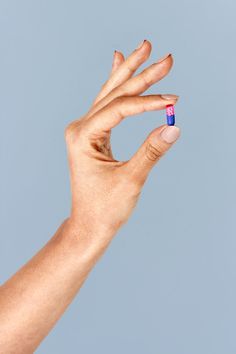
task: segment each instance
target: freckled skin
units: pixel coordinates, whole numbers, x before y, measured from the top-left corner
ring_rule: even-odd
[[[0,354],[16,353],[21,354],[33,353],[42,340],[49,332],[74,298],[94,265],[101,256],[119,229],[128,219],[136,204],[147,177],[152,168],[179,136],[179,128],[162,126],[152,131],[141,146],[129,161],[117,161],[113,156],[110,141],[111,130],[127,116],[131,116],[147,111],[165,109],[167,104],[175,104],[178,97],[173,95],[151,95],[141,96],[149,87],[166,76],[172,67],[173,59],[171,55],[166,56],[161,62],[152,64],[134,77],[135,71],[147,60],[151,52],[151,43],[146,40],[140,48],[135,50],[125,59],[121,52],[115,51],[111,72],[109,77],[86,114],[66,127],[65,134],[68,156],[72,199],[71,214],[64,221],[50,240],[36,255],[12,276],[0,289]]]

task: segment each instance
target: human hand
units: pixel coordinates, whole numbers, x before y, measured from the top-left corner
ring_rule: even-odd
[[[112,69],[110,76],[103,86],[88,112],[84,116],[68,125],[65,131],[70,172],[72,199],[72,207],[69,222],[76,230],[83,226],[90,232],[102,230],[110,239],[122,224],[126,222],[137,201],[144,183],[150,171],[155,164],[179,137],[180,131],[178,127],[163,125],[152,131],[142,145],[129,161],[118,161],[113,157],[110,142],[111,130],[116,126],[126,117],[148,111],[165,109],[167,104],[173,104],[177,102],[178,96],[172,95],[153,95],[139,96],[152,85],[160,80],[168,74],[173,64],[173,59],[171,54],[154,63],[135,76],[133,75],[140,65],[144,63],[150,55],[152,47],[150,42],[145,40],[140,47],[134,50],[126,60],[121,52],[115,52]]]

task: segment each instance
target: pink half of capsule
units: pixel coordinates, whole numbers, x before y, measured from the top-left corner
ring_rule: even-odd
[[[175,125],[175,117],[174,106],[172,105],[167,105],[166,107],[166,111],[167,125]]]

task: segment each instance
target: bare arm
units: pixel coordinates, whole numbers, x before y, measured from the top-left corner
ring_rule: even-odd
[[[126,60],[121,53],[117,52],[114,57],[111,75],[102,88],[87,114],[70,124],[66,129],[65,135],[67,144],[72,196],[72,205],[70,217],[64,221],[50,241],[23,267],[0,288],[0,353],[32,353],[51,329],[70,303],[82,285],[92,268],[109,244],[119,228],[125,223],[136,204],[143,185],[151,169],[162,155],[169,149],[179,136],[179,128],[164,125],[152,131],[143,144],[129,161],[118,161],[113,157],[110,145],[110,135],[112,128],[119,124],[126,116],[130,116],[147,111],[163,109],[170,103],[175,104],[178,96],[168,95],[155,95],[139,96],[153,84],[163,78],[170,71],[173,61],[171,54],[158,63],[154,63],[136,76],[132,76],[137,68],[146,61],[151,52],[151,45],[150,41],[145,41],[139,49],[134,50]]]

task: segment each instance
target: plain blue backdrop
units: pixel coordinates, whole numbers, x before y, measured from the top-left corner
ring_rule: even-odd
[[[235,17],[236,1],[196,0],[96,1],[54,0],[26,1],[0,0],[0,96],[1,198],[0,278],[2,283],[31,257],[50,238],[69,212],[70,206],[69,180],[64,139],[64,128],[72,120],[84,114],[109,74],[114,50],[121,50],[126,56],[145,38],[152,42],[153,50],[150,59],[141,69],[169,52],[173,53],[175,64],[169,76],[149,90],[150,93],[175,93],[181,95],[176,110],[176,120],[182,131],[181,139],[152,172],[145,186],[139,203],[128,224],[123,227],[104,256],[93,271],[74,302],[38,350],[38,354],[95,354],[158,354],[236,354],[236,282],[235,183],[236,177],[235,158],[236,138],[235,94],[236,54],[235,44],[236,26]],[[124,121],[114,130],[112,139],[115,158],[126,159],[133,154],[151,130],[165,121],[164,111],[147,113]]]

